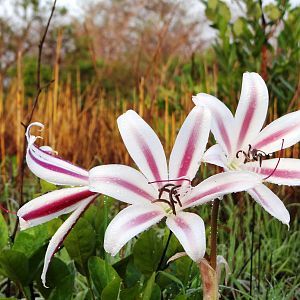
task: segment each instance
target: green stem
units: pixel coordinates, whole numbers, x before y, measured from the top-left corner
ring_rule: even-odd
[[[216,270],[217,258],[217,238],[218,214],[220,201],[221,200],[217,199],[213,201],[212,215],[211,218],[211,241],[210,246],[211,244],[210,260],[210,264],[213,269]]]
[[[93,300],[96,300],[96,297],[95,297],[92,285],[90,278],[90,274],[88,273],[86,277],[87,278],[87,282],[91,295]]]
[[[170,241],[172,234],[172,233],[170,230],[169,233],[166,244],[164,249],[159,263],[156,271],[159,271],[161,268],[166,254]]]

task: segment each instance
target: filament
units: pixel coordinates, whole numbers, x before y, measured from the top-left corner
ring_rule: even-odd
[[[159,180],[148,182],[148,184],[159,183],[167,182],[171,182],[176,181],[174,182],[179,181],[189,181],[187,182],[191,183],[191,180],[186,178],[180,178],[176,179],[164,180]]]
[[[14,214],[16,215],[17,213],[13,211],[11,211],[5,208],[0,204],[0,209],[5,212],[7,213]]]
[[[283,153],[283,149],[284,139],[282,139],[282,143],[279,156],[277,163],[274,169],[273,170],[267,177],[263,178],[263,180],[265,180],[271,177],[275,172],[278,166]]]

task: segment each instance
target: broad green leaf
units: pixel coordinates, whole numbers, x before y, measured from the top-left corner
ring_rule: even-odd
[[[132,262],[133,258],[133,256],[131,255],[128,256],[122,259],[113,265],[113,267],[117,272],[120,276],[122,278],[124,278],[126,276],[127,268],[128,264]]]
[[[2,250],[0,254],[0,264],[5,275],[13,281],[21,283],[22,285],[26,285],[28,283],[28,279],[29,265],[27,257],[21,252],[9,249],[10,250]]]
[[[271,3],[267,5],[264,8],[264,10],[270,20],[275,21],[276,21],[280,18],[281,14],[281,13],[278,7],[275,5]]]
[[[46,284],[48,288],[45,288],[42,284],[40,278],[40,274],[38,275],[37,282],[39,290],[46,299],[68,299],[72,296],[74,283],[74,274],[69,269],[67,265],[61,260],[55,257],[51,261],[46,277]]]
[[[96,236],[95,231],[89,222],[85,219],[81,218],[75,226],[70,232],[66,239],[65,238],[64,244],[66,248],[71,259],[72,259],[83,268],[85,268],[88,258],[94,254],[95,246],[95,242]]]
[[[188,299],[186,295],[178,295],[173,299],[176,300],[184,300]]]
[[[227,24],[230,21],[231,17],[231,13],[229,8],[226,3],[225,3],[221,1],[219,1],[218,4],[218,13],[219,17],[221,17]]]
[[[130,288],[124,289],[121,290],[120,295],[120,299],[123,300],[134,299],[138,299],[140,298],[139,295],[141,291],[141,287],[139,283],[137,283],[137,284]]]
[[[161,274],[166,277],[168,278],[179,285],[180,285],[180,286],[184,291],[184,286],[180,279],[177,278],[177,277],[172,274],[168,272],[163,271],[159,271],[159,274]]]
[[[38,226],[28,229],[29,230],[19,232],[16,237],[15,242],[12,249],[18,251],[22,252],[24,254],[29,258],[30,257],[40,248],[45,244],[48,238],[48,236],[47,231],[43,230],[39,230],[41,229],[45,229],[45,227],[39,228],[39,226]]]
[[[8,236],[8,230],[7,225],[4,218],[3,217],[3,216],[0,212],[0,249],[2,249],[7,244]]]
[[[151,276],[148,280],[146,284],[146,286],[142,294],[142,300],[150,300],[151,298],[151,297],[153,290],[155,282],[156,272],[153,272]]]
[[[121,283],[121,279],[118,277],[117,277],[106,286],[103,290],[101,294],[101,300],[115,300],[120,299],[120,293]]]
[[[122,278],[126,277],[125,278],[124,282],[125,282],[127,287],[131,287],[135,285],[140,279],[142,275],[142,274],[135,264],[134,263],[132,258],[127,265],[126,272],[124,276]]]
[[[61,224],[62,223],[60,219],[56,219],[49,222],[18,232],[13,247],[14,250],[19,251],[23,253],[28,257],[30,257],[37,251],[42,247],[48,243],[48,239],[52,236]]]
[[[117,278],[119,278],[118,274],[113,267],[103,260],[98,257],[91,257],[88,262],[88,266],[89,272],[91,278],[98,295],[101,295],[102,292],[105,287],[111,282]]]
[[[245,23],[243,18],[240,17],[234,22],[233,27],[233,31],[236,36],[239,36],[243,34],[245,26]]]
[[[44,194],[48,192],[53,191],[57,189],[57,186],[46,181],[42,179],[40,179],[41,190],[42,194]]]
[[[141,234],[138,240],[134,246],[133,253],[134,259],[134,263],[139,270],[145,275],[150,276],[157,268],[161,258],[163,250],[163,244],[160,237],[155,229],[151,229]]]
[[[74,282],[74,277],[73,275],[69,275],[62,280],[60,282],[51,292],[49,296],[48,300],[65,300],[72,299]]]
[[[103,203],[99,202],[103,200],[98,200],[94,203],[96,204],[91,205],[88,209],[84,214],[82,218],[86,219],[93,227],[96,233],[96,241],[97,253],[101,252],[100,253],[100,256],[104,257],[105,252],[103,248],[103,244],[105,231],[107,226],[107,220],[105,223],[105,211],[103,208]]]
[[[161,291],[160,286],[156,283],[154,283],[150,300],[157,300],[161,299]]]
[[[218,0],[208,0],[207,3],[207,5],[210,9],[215,10],[217,6],[218,2]]]

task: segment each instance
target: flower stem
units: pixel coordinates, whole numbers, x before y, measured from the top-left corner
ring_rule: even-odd
[[[163,262],[164,259],[169,245],[172,234],[172,233],[170,230],[169,233],[167,241],[164,249],[159,263],[156,271],[159,271],[161,269]]]
[[[210,264],[213,269],[216,270],[216,266],[217,262],[216,263],[217,257],[217,236],[218,218],[218,214],[220,201],[221,200],[217,199],[213,201],[212,215],[211,218],[211,240],[210,247],[211,245],[210,260]]]

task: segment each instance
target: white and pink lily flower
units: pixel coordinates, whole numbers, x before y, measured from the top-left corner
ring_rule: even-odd
[[[251,188],[260,182],[259,177],[253,173],[242,171],[238,173],[228,172],[212,176],[205,180],[195,187],[191,187],[191,182],[199,168],[202,156],[205,150],[210,129],[211,116],[207,109],[200,107],[195,107],[190,113],[180,129],[173,148],[168,165],[162,144],[152,128],[134,111],[130,110],[118,118],[118,125],[121,135],[129,153],[141,172],[131,167],[116,164],[96,167],[90,170],[90,190],[105,194],[130,205],[119,213],[110,223],[105,234],[104,247],[107,252],[114,256],[130,239],[166,217],[166,224],[179,240],[187,254],[197,263],[204,256],[206,248],[205,229],[204,222],[197,214],[183,211],[185,209],[202,204],[228,193],[240,191]]]
[[[269,97],[267,87],[261,76],[256,73],[244,73],[240,98],[235,117],[223,102],[212,96],[207,94],[201,93],[193,97],[194,104],[199,107],[203,106],[209,109],[213,115],[212,130],[217,143],[207,150],[203,157],[203,161],[209,163],[222,167],[227,171],[239,171],[246,170],[257,173],[264,182],[268,182],[276,184],[293,185],[300,185],[300,159],[281,158],[283,149],[291,146],[300,141],[300,111],[290,113],[274,121],[262,129],[267,114]],[[262,183],[257,186],[247,191],[254,199],[258,203],[268,212],[283,223],[288,225],[290,220],[289,213],[280,199],[265,185]],[[280,157],[270,159],[272,152],[280,151]]]
[[[32,200],[27,203],[18,210],[17,215],[19,217],[21,230],[41,224],[64,214],[72,212],[68,219],[63,223],[51,239],[45,255],[44,265],[41,277],[44,286],[46,281],[46,273],[51,259],[82,214],[95,199],[97,194],[90,191],[88,186],[89,182],[88,175],[88,171],[58,157],[50,146],[45,146],[38,147],[35,142],[38,137],[30,134],[30,130],[32,126],[44,127],[42,123],[34,122],[28,128],[26,134],[28,144],[26,157],[26,161],[29,168],[35,175],[47,181],[56,185],[77,186],[55,190]]]

